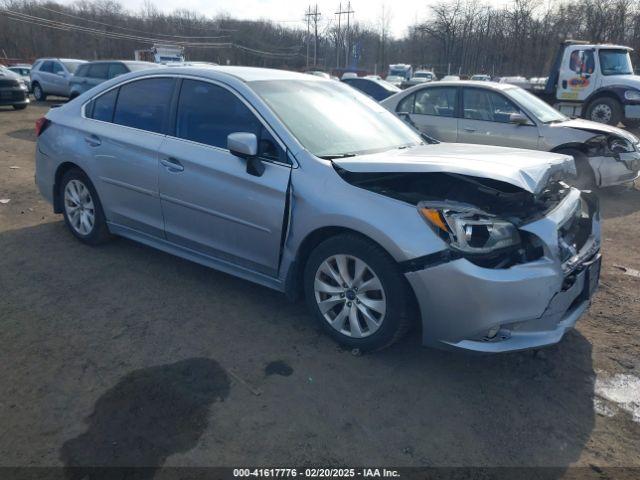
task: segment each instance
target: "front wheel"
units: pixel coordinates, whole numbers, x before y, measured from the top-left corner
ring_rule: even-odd
[[[618,101],[612,98],[606,97],[602,97],[591,102],[588,107],[586,113],[586,119],[600,123],[616,126],[619,124],[623,116],[622,107]]]
[[[65,173],[61,181],[60,194],[62,196],[63,212],[65,223],[73,235],[84,243],[95,245],[106,242],[111,238],[101,204],[96,191],[88,177],[80,169],[72,169]]]
[[[27,105],[25,104],[21,104],[23,105],[13,105],[13,108],[16,110],[23,110],[27,108]]]
[[[305,296],[308,307],[323,329],[339,343],[348,348],[357,348],[363,351],[379,350],[390,345],[402,337],[410,327],[412,299],[410,295],[409,286],[399,270],[395,261],[380,247],[367,239],[354,234],[345,234],[328,239],[318,246],[309,257],[304,273]]]

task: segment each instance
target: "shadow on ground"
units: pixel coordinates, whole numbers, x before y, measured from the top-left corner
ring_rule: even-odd
[[[172,364],[158,366],[131,372],[97,400],[94,411],[87,420],[88,427],[86,432],[64,443],[60,455],[66,467],[67,477],[72,480],[113,478],[113,472],[98,467],[148,467],[130,474],[127,478],[153,478],[157,467],[161,466],[169,455],[188,451],[193,448],[208,425],[209,408],[213,402],[225,400],[229,392],[230,384],[226,373],[214,360],[203,358],[193,358]]]

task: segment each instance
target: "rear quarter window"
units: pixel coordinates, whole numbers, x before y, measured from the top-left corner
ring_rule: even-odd
[[[115,106],[118,95],[118,89],[114,89],[94,99],[87,107],[86,112],[88,112],[86,116],[93,119],[112,123],[114,114]]]

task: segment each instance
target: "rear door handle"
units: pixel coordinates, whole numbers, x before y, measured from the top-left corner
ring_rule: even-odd
[[[469,132],[476,132],[476,128],[464,127],[464,131]]]
[[[160,162],[164,167],[166,167],[169,172],[175,173],[184,171],[184,168],[182,164],[176,159],[172,157],[170,157],[165,159],[161,159]]]
[[[97,147],[101,145],[101,141],[99,137],[95,135],[89,135],[85,137],[85,141],[89,146],[93,147]]]

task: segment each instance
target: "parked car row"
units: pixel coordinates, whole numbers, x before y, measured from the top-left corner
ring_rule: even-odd
[[[381,349],[400,339],[415,321],[421,325],[424,345],[494,353],[556,344],[586,310],[598,283],[600,264],[600,216],[594,195],[568,186],[564,180],[576,171],[572,158],[565,154],[482,145],[442,143],[418,132],[398,117],[407,117],[419,128],[426,116],[453,122],[440,132],[458,140],[458,131],[481,130],[474,122],[505,123],[518,137],[519,129],[533,129],[554,140],[553,128],[566,132],[579,128],[532,103],[513,87],[454,82],[417,86],[386,99],[383,106],[345,83],[291,72],[241,67],[178,67],[136,72],[106,80],[37,121],[36,181],[41,192],[78,240],[95,246],[117,234],[286,293],[291,298],[303,296],[322,329],[344,346],[364,350]],[[581,140],[590,155],[620,153],[638,140],[613,130]],[[433,136],[430,122],[423,126]]]

